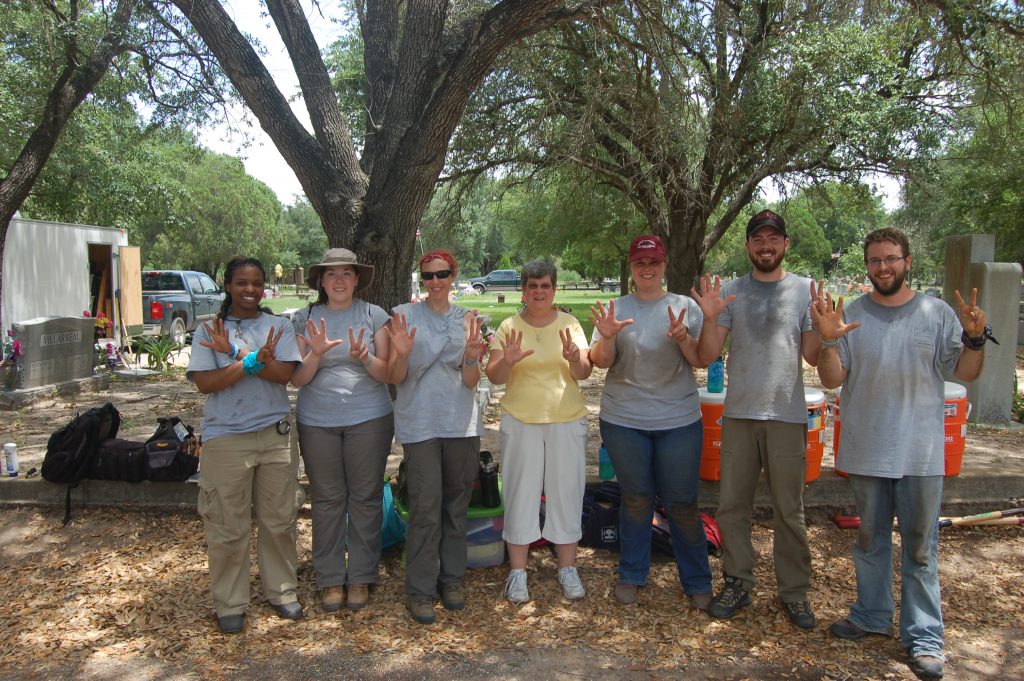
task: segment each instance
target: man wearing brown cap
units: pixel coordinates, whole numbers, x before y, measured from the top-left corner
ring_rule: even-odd
[[[704,322],[698,344],[701,360],[708,363],[720,355],[727,337],[731,336],[727,365],[728,384],[722,426],[720,496],[716,518],[722,533],[724,588],[714,597],[708,613],[717,618],[730,618],[752,602],[755,555],[751,538],[751,514],[756,487],[763,469],[773,504],[774,559],[779,598],[790,621],[799,628],[812,629],[816,623],[808,599],[811,564],[802,501],[805,474],[807,418],[802,376],[802,359],[816,366],[820,340],[813,330],[809,313],[811,280],[784,271],[781,264],[790,243],[782,216],[765,209],[751,218],[746,227],[746,249],[753,266],[752,272],[723,286],[706,274],[692,294],[702,309]]]

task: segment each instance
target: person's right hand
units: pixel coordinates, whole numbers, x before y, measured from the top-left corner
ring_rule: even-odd
[[[625,327],[634,323],[634,320],[630,319],[620,321],[615,319],[615,313],[614,300],[610,300],[607,310],[600,301],[595,301],[595,306],[591,306],[590,310],[591,314],[591,319],[595,328],[604,339],[610,339]]]
[[[706,274],[699,280],[700,292],[695,288],[691,288],[691,296],[700,307],[705,320],[714,320],[732,302],[737,298],[733,293],[722,300],[720,276],[715,275],[713,283],[710,274]]]
[[[510,366],[514,366],[518,362],[527,357],[534,354],[534,350],[523,351],[521,346],[523,333],[510,330],[506,339],[501,342],[503,358]]]
[[[810,310],[813,326],[823,341],[829,341],[836,340],[861,325],[858,321],[851,324],[845,323],[842,313],[843,303],[843,297],[839,297],[837,305],[833,305],[831,294],[826,289],[824,280],[816,289],[815,282],[811,280],[811,303]]]
[[[325,319],[321,316],[319,328],[313,320],[307,320],[306,327],[306,334],[297,336],[297,338],[305,351],[307,349],[317,357],[321,357],[327,352],[335,347],[343,344],[343,339],[338,339],[332,340],[327,337]]]
[[[406,316],[400,313],[394,313],[389,322],[385,327],[389,337],[391,346],[399,356],[406,357],[411,353],[414,346],[415,338],[417,329],[414,327],[409,329]]]
[[[200,345],[211,349],[218,353],[229,354],[231,351],[231,342],[229,338],[222,319],[218,317],[213,320],[213,326],[208,322],[203,322],[203,327],[209,336],[211,341],[200,341]]]

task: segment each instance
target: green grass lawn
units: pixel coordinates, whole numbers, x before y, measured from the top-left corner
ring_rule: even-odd
[[[471,310],[477,310],[479,314],[490,317],[490,328],[495,329],[507,317],[518,312],[520,308],[521,291],[506,291],[504,295],[505,303],[497,303],[498,293],[489,293],[481,295],[467,295],[457,299],[456,304]],[[569,307],[572,313],[580,322],[589,340],[593,327],[589,319],[589,309],[596,299],[606,303],[611,297],[618,297],[616,293],[604,294],[596,290],[590,291],[557,291],[555,299],[556,304]],[[278,313],[291,308],[298,308],[307,305],[307,300],[303,297],[286,294],[279,297],[264,299],[263,304],[271,308],[273,312]]]

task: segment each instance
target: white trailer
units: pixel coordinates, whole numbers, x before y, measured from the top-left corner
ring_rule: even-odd
[[[4,334],[13,324],[43,317],[82,317],[85,310],[95,317],[100,313],[114,322],[106,338],[120,346],[142,331],[141,263],[139,247],[129,247],[126,230],[114,228],[22,219],[16,215],[8,228],[3,261],[2,307],[0,314]]]

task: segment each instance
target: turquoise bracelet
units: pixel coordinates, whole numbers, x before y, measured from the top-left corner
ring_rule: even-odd
[[[246,374],[250,376],[254,376],[264,369],[266,365],[258,360],[258,353],[254,351],[245,356],[243,363],[243,369]]]

